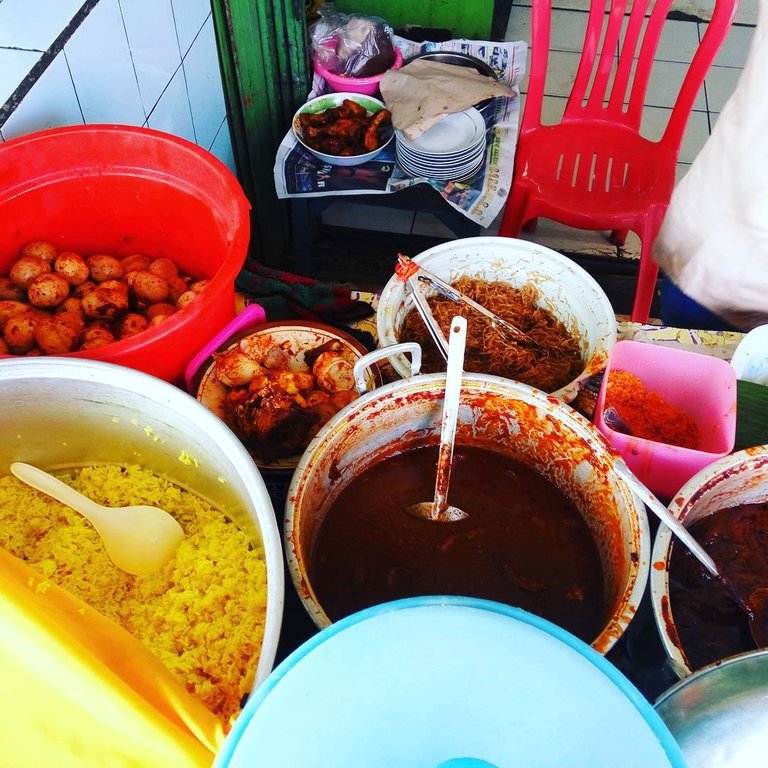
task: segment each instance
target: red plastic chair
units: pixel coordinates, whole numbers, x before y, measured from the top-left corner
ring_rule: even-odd
[[[630,229],[640,237],[642,248],[631,320],[643,323],[648,319],[659,269],[652,257],[652,247],[666,211],[675,182],[675,170],[684,129],[704,76],[728,31],[738,0],[716,0],[711,20],[683,80],[663,136],[656,142],[640,136],[640,125],[653,61],[671,0],[614,1],[592,0],[580,62],[560,124],[542,125],[542,107],[550,43],[551,0],[534,0],[532,7],[532,31],[530,81],[523,112],[512,187],[498,234],[516,238],[523,228],[532,229],[538,217],[545,217],[572,227],[589,230],[611,230],[611,243],[622,245]]]

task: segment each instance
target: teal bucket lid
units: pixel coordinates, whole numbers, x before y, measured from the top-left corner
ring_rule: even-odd
[[[250,768],[255,765],[283,768],[549,768],[560,766],[592,768],[686,768],[681,750],[658,714],[626,677],[587,644],[552,623],[519,609],[486,600],[458,597],[418,597],[379,605],[348,617],[319,632],[281,663],[254,693],[234,725],[214,763],[214,768]]]

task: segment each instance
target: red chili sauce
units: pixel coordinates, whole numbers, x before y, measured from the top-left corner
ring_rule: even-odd
[[[606,617],[602,564],[594,539],[578,510],[561,491],[535,471],[504,455],[477,448],[456,446],[448,502],[467,512],[468,518],[455,522],[436,522],[417,518],[405,511],[406,506],[433,499],[437,447],[418,448],[384,460],[356,477],[334,502],[319,528],[310,559],[309,576],[319,602],[332,621],[364,608],[395,599],[423,595],[460,595],[489,599],[517,606],[554,622],[590,643],[601,633]]]
[[[750,631],[747,613],[719,580],[712,576],[684,546],[674,542],[671,551],[669,565],[669,589],[671,610],[681,645],[689,665],[694,670],[720,659],[757,648]],[[688,530],[711,556],[723,577],[728,580],[734,593],[746,599],[755,588],[768,585],[768,502],[722,509],[691,524]]]

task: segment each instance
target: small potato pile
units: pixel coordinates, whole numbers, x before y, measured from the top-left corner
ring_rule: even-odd
[[[86,257],[73,252],[59,251],[49,242],[35,241],[24,245],[6,277],[0,277],[0,354],[31,355],[52,355],[96,348],[133,336],[160,323],[195,299],[205,288],[208,282],[180,274],[176,264],[168,258],[152,258],[141,253],[120,258],[106,254],[96,254]]]

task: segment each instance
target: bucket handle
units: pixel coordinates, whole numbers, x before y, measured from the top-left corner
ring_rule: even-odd
[[[373,350],[356,361],[353,368],[354,377],[357,390],[360,395],[364,394],[367,390],[366,369],[376,362],[398,353],[407,353],[411,354],[410,365],[410,377],[419,375],[421,369],[422,355],[420,344],[414,342],[403,342]]]
[[[258,304],[253,303],[248,305],[211,339],[202,348],[190,361],[186,367],[184,377],[187,390],[193,397],[197,394],[194,390],[195,376],[202,364],[222,345],[233,335],[238,331],[247,326],[257,326],[265,322],[266,316],[264,309]]]

